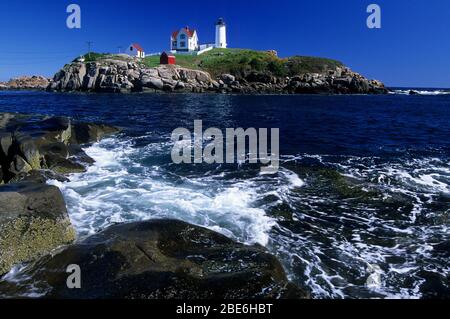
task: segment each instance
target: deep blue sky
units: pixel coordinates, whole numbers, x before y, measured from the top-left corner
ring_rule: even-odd
[[[42,1],[23,0],[17,1],[1,0],[0,8],[0,80],[6,80],[14,76],[29,74],[53,75],[64,64],[87,50],[86,41],[94,41],[94,50],[101,52],[118,52],[117,46],[127,46],[132,42],[138,42],[149,52],[158,52],[168,48],[170,32],[187,25],[197,28],[201,43],[214,42],[214,23],[218,17],[223,16],[228,24],[228,42],[231,48],[276,49],[280,56],[309,55],[336,58],[367,77],[379,79],[392,86],[450,87],[450,1],[446,0],[280,0],[187,0],[156,1],[150,0],[117,1],[95,0],[52,0]],[[378,3],[382,9],[382,29],[372,31],[366,27],[366,6],[372,3]],[[80,4],[82,11],[82,30],[71,30],[66,27],[66,6],[72,3]]]

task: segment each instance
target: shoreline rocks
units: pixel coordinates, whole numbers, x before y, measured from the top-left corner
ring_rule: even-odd
[[[149,68],[133,60],[122,60],[106,59],[99,62],[74,62],[67,65],[57,73],[46,89],[52,92],[99,92],[120,93],[143,92],[187,92],[200,93],[207,92],[211,93],[266,94],[385,94],[389,92],[381,81],[369,80],[345,67],[340,67],[321,73],[309,73],[291,77],[275,77],[268,73],[254,71],[236,76],[229,74],[222,74],[215,80],[208,72],[197,70],[189,69],[174,65],[163,65],[153,68]]]
[[[0,113],[0,160],[1,174],[0,183],[15,182],[37,176],[38,173],[49,172],[61,174],[75,173],[85,170],[85,166],[91,164],[92,160],[84,153],[79,145],[96,142],[108,135],[116,133],[120,129],[101,124],[85,123],[62,117],[53,117],[5,113]]]
[[[103,299],[107,298],[146,299],[235,299],[306,298],[307,294],[288,281],[281,265],[274,256],[267,253],[265,249],[259,246],[246,246],[210,230],[175,220],[153,220],[113,226],[74,245],[69,246],[27,267],[25,275],[35,288],[46,292],[46,298],[69,299]],[[82,284],[80,289],[68,289],[66,284],[67,276],[67,265],[77,264],[82,272]]]
[[[32,75],[34,76],[24,76],[10,79],[8,82],[0,82],[0,90],[44,90],[49,86],[50,80],[42,76]]]
[[[54,117],[6,113],[0,113],[0,275],[9,271],[13,265],[35,259],[62,245],[69,244],[75,240],[75,232],[70,222],[63,197],[58,188],[45,184],[48,179],[67,180],[64,175],[71,173],[84,171],[86,165],[92,163],[90,158],[85,154],[79,145],[98,141],[101,137],[118,132],[117,128],[100,125],[76,122],[64,117]]]
[[[75,240],[75,231],[71,224],[62,194],[57,187],[43,184],[29,183],[19,183],[0,186],[0,274],[6,273],[16,264],[35,259],[62,245],[69,244]]]

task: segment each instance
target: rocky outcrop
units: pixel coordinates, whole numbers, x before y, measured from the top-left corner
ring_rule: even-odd
[[[4,83],[0,83],[0,90],[43,90],[47,88],[50,82],[49,79],[42,76],[24,76],[22,77],[14,78]]]
[[[62,245],[71,243],[75,238],[75,232],[70,222],[61,191],[56,187],[43,184],[29,183],[19,183],[0,186],[0,274],[6,273],[16,264],[35,259]]]
[[[135,62],[118,60],[107,59],[100,62],[94,62],[88,63],[76,62],[66,66],[55,75],[53,80],[47,88],[50,91],[74,91],[97,92],[132,92],[155,91],[193,91],[197,92],[208,90],[211,86],[212,80],[209,74],[202,71],[192,70],[171,65],[163,65],[156,68],[148,68]]]
[[[342,68],[338,67],[335,71],[330,71],[326,74],[313,73],[286,79],[286,85],[285,90],[291,93],[305,93],[314,94],[318,93],[335,94],[386,94],[388,91],[382,82],[375,80],[369,80],[357,73],[352,71],[348,68],[344,67]]]
[[[21,180],[33,178],[51,175],[55,177],[53,173],[62,174],[81,172],[85,170],[85,164],[91,164],[91,159],[77,145],[100,141],[102,137],[118,132],[117,128],[99,124],[77,122],[65,117],[53,117],[22,115],[7,113],[0,113],[0,164],[1,170],[0,183],[16,182]],[[62,176],[57,178],[64,179]],[[48,173],[49,169],[52,174]]]
[[[251,72],[237,76],[229,74],[223,74],[214,80],[209,73],[203,71],[184,68],[172,65],[163,65],[153,68],[149,68],[133,60],[122,60],[106,59],[99,62],[85,63],[81,62],[75,62],[66,66],[56,74],[47,89],[51,91],[65,92],[70,91],[99,92],[141,92],[145,91],[186,92],[199,92],[233,93],[256,94],[266,93],[287,94],[384,94],[388,92],[383,83],[375,80],[369,80],[345,67],[337,67],[333,69],[328,69],[322,73],[309,73],[291,77],[276,77],[266,72]]]
[[[79,243],[68,247],[59,252],[45,257],[28,267],[24,276],[38,289],[42,288],[48,291],[46,297],[53,298],[102,299],[106,298],[149,299],[221,299],[304,298],[306,294],[288,281],[282,267],[275,257],[268,254],[261,246],[247,246],[239,244],[224,236],[209,230],[174,220],[155,220],[114,226]],[[66,283],[68,275],[66,271],[68,266],[75,264],[81,268],[82,282],[81,289],[68,289]]]
[[[85,166],[93,162],[83,151],[79,145],[97,141],[106,135],[117,132],[116,128],[98,124],[77,122],[65,117],[52,117],[4,113],[0,113],[0,185],[0,211],[0,275],[8,271],[13,265],[35,259],[62,245],[68,244],[75,239],[75,233],[70,223],[62,194],[58,188],[44,184],[47,180],[52,179],[63,181],[67,179],[64,175],[71,173],[85,171]]]

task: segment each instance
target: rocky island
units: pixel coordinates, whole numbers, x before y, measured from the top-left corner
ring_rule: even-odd
[[[304,298],[307,294],[288,281],[280,262],[259,245],[246,246],[210,230],[175,220],[155,220],[115,225],[85,239],[77,239],[76,231],[71,223],[62,193],[58,188],[47,184],[48,180],[66,181],[69,173],[83,172],[93,161],[80,146],[98,141],[105,136],[118,133],[120,129],[106,125],[80,122],[64,117],[0,113],[0,295],[7,298],[30,297],[30,286],[34,296],[49,298],[80,298],[84,299],[123,298],[147,299],[160,298],[214,299],[237,298]],[[69,289],[66,284],[68,265],[77,264],[83,269],[83,285],[81,289]],[[9,280],[9,270],[21,264],[21,280]]]
[[[0,82],[0,90],[44,90],[49,86],[50,80],[42,76],[33,75],[35,76],[24,76],[10,79],[8,82]]]
[[[335,60],[320,58],[298,56],[282,59],[278,57],[275,51],[261,51],[230,49],[215,49],[200,56],[177,55],[177,65],[159,65],[159,56],[151,56],[144,59],[134,58],[127,55],[96,54],[92,53],[65,66],[57,73],[47,87],[47,91],[66,92],[80,91],[85,92],[192,92],[199,93],[204,92],[254,94],[384,94],[388,92],[383,83],[376,80],[369,80]]]

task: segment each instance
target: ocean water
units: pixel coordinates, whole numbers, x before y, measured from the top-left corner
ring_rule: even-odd
[[[39,92],[2,92],[0,96],[0,111],[64,115],[87,121],[98,121],[122,127],[123,133],[85,147],[85,152],[97,161],[85,173],[72,175],[67,183],[51,182],[61,188],[66,199],[70,216],[81,239],[114,223],[167,217],[179,219],[215,230],[243,243],[262,245],[279,258],[291,280],[308,291],[316,298],[415,298],[450,297],[450,231],[450,94],[429,94],[410,96],[401,93],[382,96],[269,96],[158,94],[114,95],[104,94],[54,94]],[[233,128],[280,128],[281,169],[274,175],[261,174],[259,164],[213,165],[206,164],[176,165],[172,163],[170,155],[173,144],[170,139],[172,129],[185,127],[193,131],[193,122],[202,119],[204,127]],[[2,280],[16,280],[14,272]]]

